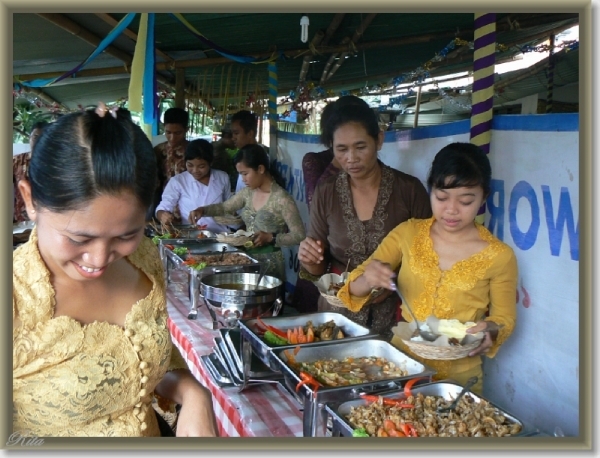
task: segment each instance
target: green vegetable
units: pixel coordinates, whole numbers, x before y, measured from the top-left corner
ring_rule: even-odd
[[[265,342],[272,345],[287,345],[288,343],[287,339],[285,339],[276,335],[276,334],[271,331],[267,330],[264,334],[263,338],[264,338]]]
[[[188,250],[187,248],[183,247],[175,247],[172,251],[176,254],[181,256],[187,254]]]
[[[196,270],[200,270],[204,269],[207,265],[207,263],[206,262],[203,262],[196,264],[191,267]]]
[[[370,437],[365,428],[360,428],[353,430],[352,435],[354,437]]]
[[[166,233],[161,236],[157,236],[159,235],[153,237],[152,240],[155,245],[158,245],[160,239],[169,239],[172,237],[170,233]]]

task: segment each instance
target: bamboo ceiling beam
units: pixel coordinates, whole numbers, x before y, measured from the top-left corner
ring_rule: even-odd
[[[366,17],[355,31],[349,43],[349,48],[355,48],[358,42],[375,17],[377,16],[377,13],[370,13]],[[349,52],[350,51],[346,51],[341,53],[338,58],[336,63],[326,75],[324,74],[321,78],[321,82],[326,81],[330,79],[337,71],[340,68]]]
[[[28,87],[23,86],[22,88],[25,92],[33,94],[48,103],[57,105],[61,108],[67,110],[67,107],[63,105],[63,104],[56,100],[48,94],[40,89],[36,88]]]
[[[316,46],[321,45],[327,45],[331,37],[335,32],[344,18],[345,13],[336,13],[333,18],[329,25],[324,33],[320,29],[317,33],[311,42],[312,48],[316,50]],[[314,55],[314,52],[311,50],[310,54],[304,56],[302,68],[300,74],[299,81],[302,82],[305,80],[306,74],[310,65],[310,61]]]

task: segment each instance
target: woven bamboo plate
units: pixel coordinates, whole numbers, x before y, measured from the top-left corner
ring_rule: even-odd
[[[345,282],[348,276],[348,272],[345,272],[341,275],[339,275],[334,273],[330,273],[322,275],[317,282],[313,282],[319,290],[320,295],[326,299],[328,303],[334,306],[339,307],[345,307],[344,303],[336,295],[332,295],[330,289],[330,285],[333,283],[338,283]]]
[[[426,359],[435,360],[455,360],[468,356],[469,352],[478,347],[481,341],[480,340],[472,343],[454,346],[437,346],[421,342],[402,339],[405,345],[416,355]]]

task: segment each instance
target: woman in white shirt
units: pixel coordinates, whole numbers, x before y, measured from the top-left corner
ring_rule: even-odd
[[[227,173],[223,171],[212,169],[210,165],[213,159],[213,146],[206,140],[199,139],[191,142],[186,146],[185,159],[186,171],[176,175],[170,178],[163,192],[161,201],[156,210],[156,216],[162,224],[172,223],[174,219],[173,211],[178,205],[181,215],[182,221],[188,222],[189,212],[199,207],[226,201],[231,197],[230,181]],[[217,233],[229,231],[226,226],[218,224],[210,217],[203,217],[196,222],[200,226],[206,225],[206,230]]]

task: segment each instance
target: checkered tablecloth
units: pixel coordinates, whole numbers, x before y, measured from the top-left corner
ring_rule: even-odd
[[[250,387],[240,393],[236,387],[222,388],[215,383],[201,361],[200,356],[211,353],[214,345],[214,337],[220,336],[220,332],[212,330],[212,321],[205,305],[199,307],[197,320],[187,319],[190,304],[187,294],[187,285],[171,283],[167,291],[167,304],[169,316],[168,325],[174,342],[187,362],[193,375],[212,392],[214,407],[220,435],[236,437],[303,437],[302,416],[299,404],[280,384],[266,384]]]

